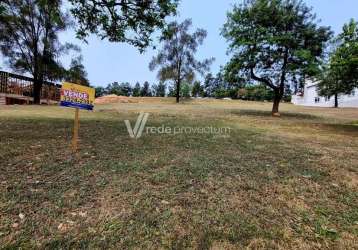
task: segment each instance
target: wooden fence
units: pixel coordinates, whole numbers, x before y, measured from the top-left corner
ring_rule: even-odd
[[[0,70],[0,94],[5,94],[5,97],[10,98],[17,98],[21,99],[23,97],[33,97],[33,89],[34,79],[29,77],[24,76],[6,72]],[[61,85],[45,81],[42,87],[41,92],[41,99],[49,103],[49,101],[60,101],[60,93]]]

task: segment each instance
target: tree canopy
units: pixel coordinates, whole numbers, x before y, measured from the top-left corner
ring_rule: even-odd
[[[165,83],[160,81],[157,85],[153,85],[153,93],[154,91],[153,95],[157,97],[165,97],[166,93],[166,85]]]
[[[137,82],[134,87],[133,90],[133,96],[136,97],[140,97],[141,91],[141,86],[139,82]]]
[[[195,81],[192,88],[192,96],[195,97],[203,96],[204,94],[204,90],[203,86],[202,86],[200,81]]]
[[[150,97],[152,96],[152,92],[151,91],[149,82],[145,81],[142,88],[141,89],[140,95],[143,97]]]
[[[161,39],[163,46],[156,57],[153,58],[149,66],[152,71],[159,67],[158,78],[161,81],[173,80],[176,91],[176,101],[179,103],[181,86],[182,81],[191,82],[195,77],[195,73],[198,72],[202,74],[206,72],[214,59],[212,58],[200,61],[195,58],[195,54],[197,51],[198,46],[203,44],[203,42],[207,35],[206,31],[202,29],[198,29],[192,34],[189,30],[192,24],[192,20],[188,19],[181,23],[173,22],[168,25],[168,29],[165,30]]]
[[[330,97],[335,96],[335,107],[338,107],[338,94],[351,94],[354,88],[358,87],[358,23],[352,19],[349,23],[344,25],[342,33],[335,39],[334,49],[330,57],[328,65],[323,69],[319,85],[319,89],[320,95]]]
[[[71,60],[70,68],[67,70],[65,80],[69,82],[74,83],[81,85],[88,86],[90,85],[89,81],[87,77],[87,73],[84,66],[82,62],[83,58],[80,56]]]
[[[103,94],[109,95],[112,94],[120,96],[131,96],[132,94],[132,89],[131,85],[127,82],[117,83],[119,82],[115,82],[108,84],[106,88],[103,90],[105,90]]]
[[[329,27],[318,27],[316,17],[312,10],[299,0],[247,0],[242,4],[236,5],[233,10],[229,13],[227,22],[224,26],[222,33],[230,44],[230,51],[233,56],[226,68],[238,77],[245,76],[249,79],[262,83],[273,89],[275,95],[272,113],[278,115],[279,108],[279,104],[285,92],[285,88],[289,82],[297,83],[304,80],[304,76],[313,76],[318,74],[324,53],[326,42],[331,38],[331,32]]]
[[[162,0],[140,1],[106,0],[69,0],[72,5],[71,11],[78,22],[77,35],[80,39],[85,39],[88,35],[92,33],[97,35],[103,39],[107,38],[110,42],[124,42],[133,45],[142,51],[151,43],[151,34],[157,29],[161,29],[165,27],[165,18],[176,13],[176,8],[179,0]]]
[[[60,55],[75,47],[70,44],[61,44],[58,37],[59,33],[66,30],[69,24],[69,18],[62,12],[61,7],[62,2],[58,0],[3,0],[1,6],[3,11],[0,15],[0,49],[3,55],[7,58],[7,62],[14,71],[30,73],[34,79],[34,103],[39,103],[42,84],[44,80],[55,80],[63,77],[64,73],[64,69],[59,60]]]

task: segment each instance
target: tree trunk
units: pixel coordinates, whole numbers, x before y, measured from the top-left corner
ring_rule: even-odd
[[[40,104],[41,98],[42,81],[43,80],[35,79],[34,80],[33,90],[34,104]]]
[[[178,63],[177,74],[178,72],[177,79],[177,83],[176,88],[177,86],[176,93],[176,103],[179,103],[180,101],[180,88],[182,77],[181,79],[181,74],[182,62],[181,58],[178,58]]]
[[[40,104],[41,100],[41,96],[42,80],[43,79],[40,68],[38,58],[38,52],[37,45],[35,46],[34,57],[34,69],[33,76],[34,80],[33,85],[33,104]]]
[[[274,99],[273,101],[272,116],[278,116],[276,117],[280,116],[279,111],[279,105],[282,98],[282,96],[279,91],[280,90],[275,90]]]
[[[180,81],[178,81],[176,85],[176,103],[179,103],[180,101]]]
[[[335,108],[338,108],[339,107],[338,98],[338,94],[335,94]]]

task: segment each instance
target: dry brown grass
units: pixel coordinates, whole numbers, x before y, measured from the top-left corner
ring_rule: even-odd
[[[81,112],[81,150],[75,158],[69,148],[74,111],[70,109],[44,106],[14,106],[0,107],[0,172],[0,245],[9,248],[104,248],[181,249],[186,248],[211,249],[358,249],[358,155],[358,109],[331,109],[298,107],[288,104],[281,104],[282,118],[274,118],[270,116],[271,103],[212,100],[187,100],[178,106],[173,99],[137,98],[135,103],[97,106],[95,113]],[[230,136],[222,136],[195,134],[169,135],[145,135],[138,140],[130,139],[122,120],[129,119],[134,123],[140,111],[151,113],[147,126],[199,126],[232,127]],[[24,219],[19,218],[20,213],[25,215]]]

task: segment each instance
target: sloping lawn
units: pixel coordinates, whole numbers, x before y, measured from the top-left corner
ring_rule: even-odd
[[[269,111],[271,104],[229,101],[187,101],[177,106],[167,99],[140,99],[139,103],[98,106],[93,113],[81,112],[80,151],[74,156],[69,148],[73,123],[74,110],[50,106],[0,106],[0,246],[4,248],[77,248],[148,249],[241,249],[349,249],[358,248],[358,127],[354,125],[358,115],[358,109],[325,109],[305,108],[282,104],[282,118],[272,118]],[[123,120],[129,119],[134,127],[139,111],[150,112],[148,127],[200,127],[231,128],[230,134],[146,134],[137,140],[130,138]]]

